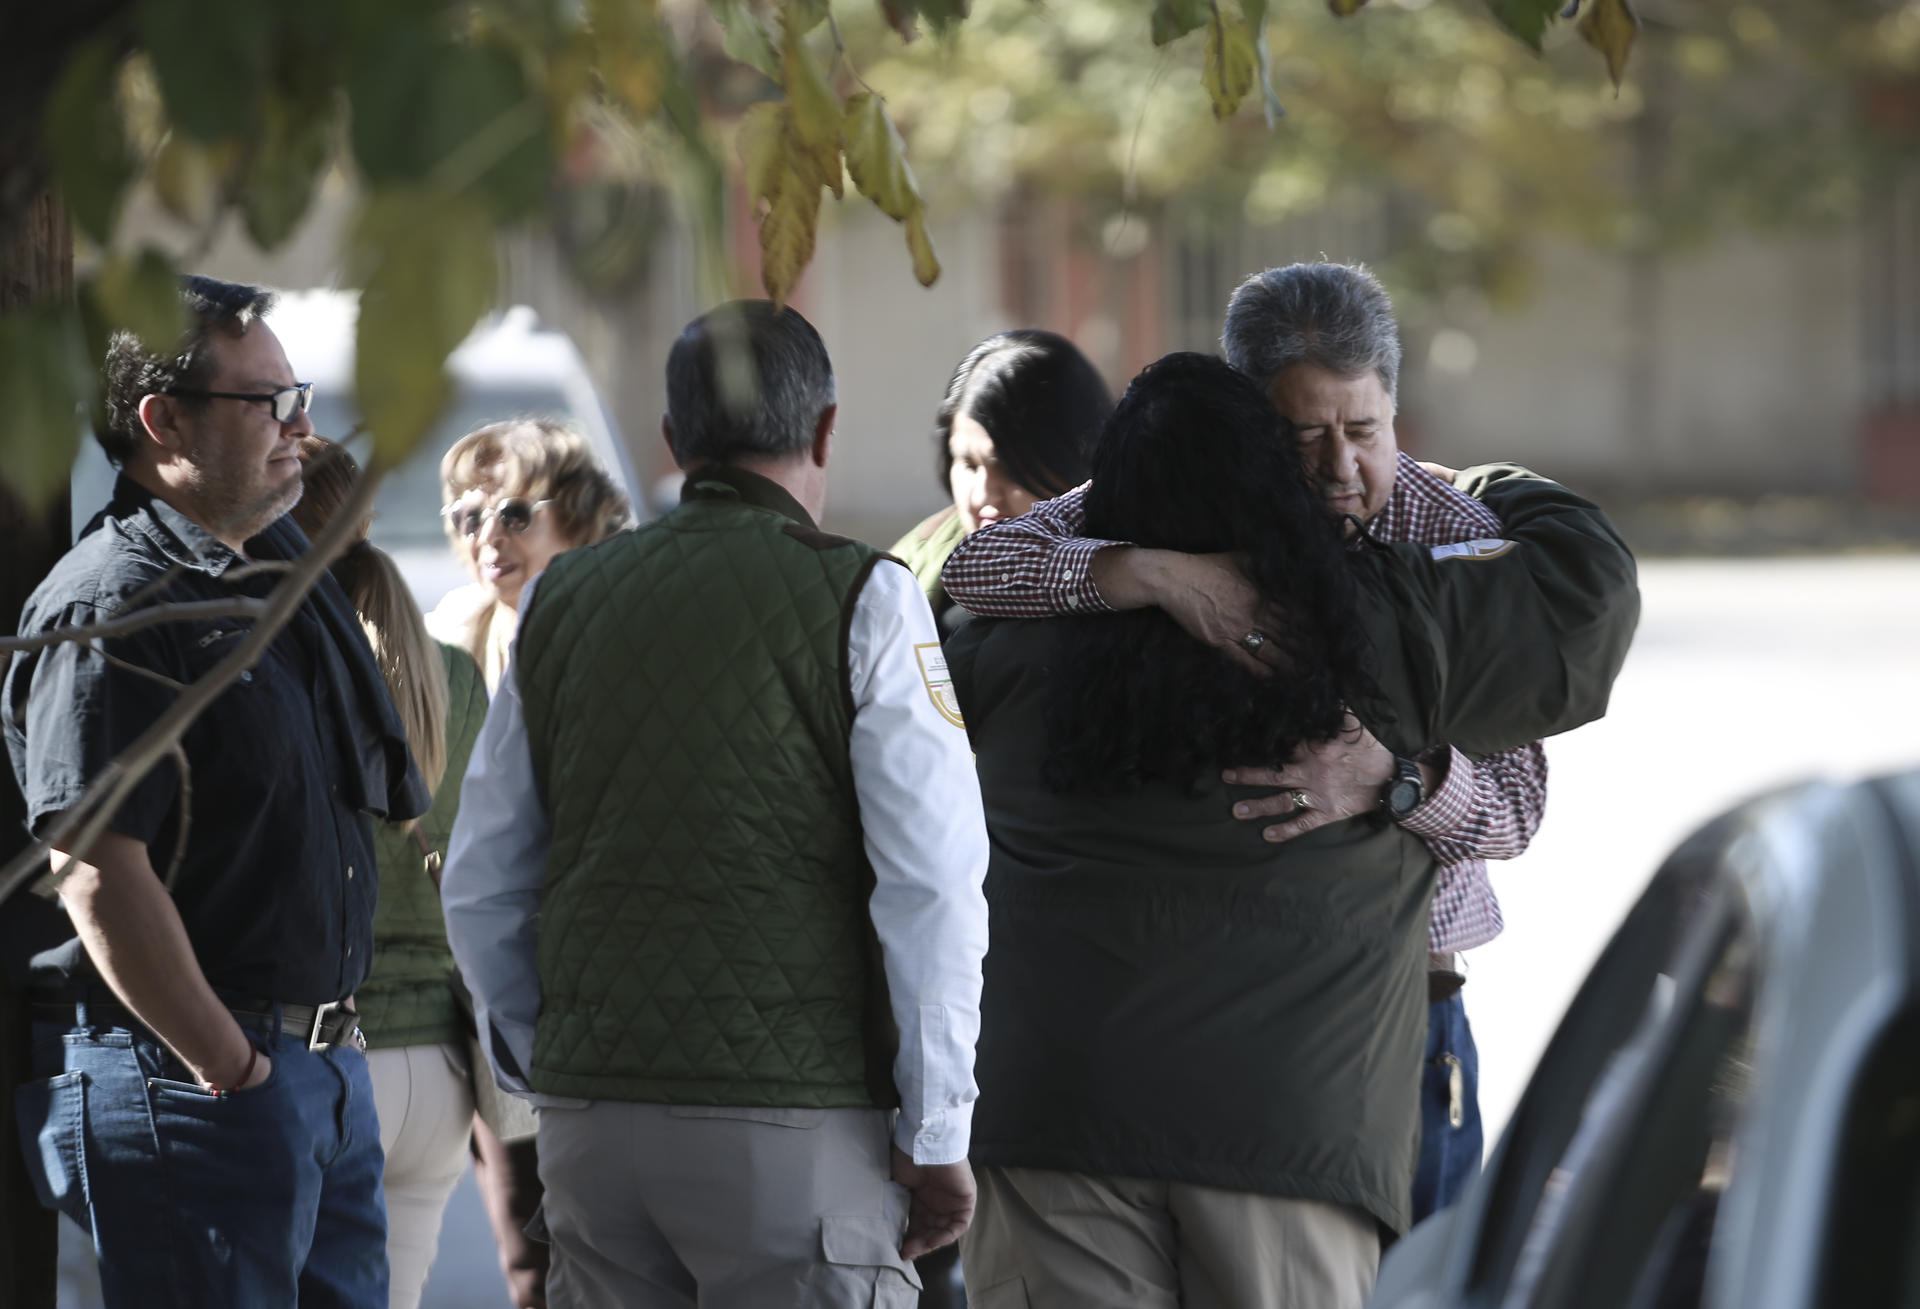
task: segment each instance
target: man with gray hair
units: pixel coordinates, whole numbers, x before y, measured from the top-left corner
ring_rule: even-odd
[[[1263,836],[1277,842],[1375,808],[1422,838],[1442,865],[1431,908],[1430,1026],[1422,1092],[1422,1145],[1412,1204],[1415,1221],[1452,1202],[1478,1170],[1482,1149],[1477,1053],[1460,994],[1459,953],[1494,939],[1503,923],[1484,860],[1518,856],[1536,831],[1545,806],[1546,760],[1540,744],[1476,758],[1449,748],[1402,761],[1356,724],[1346,736],[1306,749],[1284,769],[1246,767],[1230,770],[1228,782],[1273,791],[1236,802],[1236,819],[1271,822]],[[1266,390],[1296,435],[1334,513],[1346,521],[1351,539],[1459,550],[1504,536],[1503,524],[1487,508],[1452,484],[1452,470],[1418,463],[1398,450],[1394,427],[1402,350],[1390,299],[1365,267],[1313,261],[1267,270],[1245,279],[1230,301],[1222,336],[1227,359]],[[1081,538],[1080,490],[965,540],[950,559],[942,579],[954,601],[984,615],[1023,616],[1159,606],[1196,637],[1247,663],[1279,655],[1262,637],[1252,589],[1231,562]]]
[[[687,477],[680,507],[643,528],[561,556],[529,590],[515,646],[466,777],[443,888],[451,944],[474,993],[499,1082],[541,1106],[538,1138],[556,1305],[912,1306],[920,1283],[910,1259],[955,1240],[972,1219],[974,1188],[968,1157],[986,920],[986,838],[976,777],[930,612],[912,574],[876,549],[818,529],[836,409],[831,365],[819,337],[798,313],[756,300],[725,305],[690,324],[669,353],[665,440]]]

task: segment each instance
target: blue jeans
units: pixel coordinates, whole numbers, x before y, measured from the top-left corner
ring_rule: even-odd
[[[36,1070],[42,1077],[17,1089],[16,1108],[22,1148],[42,1202],[66,1213],[94,1235],[105,1305],[210,1308],[295,1305],[320,1309],[386,1309],[388,1286],[378,1127],[365,1056],[349,1046],[309,1052],[303,1040],[285,1034],[248,1033],[273,1062],[267,1080],[243,1092],[216,1097],[201,1090],[178,1060],[144,1029],[40,1023],[34,1029]]]
[[[1460,992],[1430,1005],[1429,1033],[1421,1087],[1422,1144],[1412,1195],[1413,1219],[1416,1223],[1455,1202],[1480,1169],[1483,1142],[1482,1123],[1477,1097],[1478,1069],[1477,1051]],[[1457,1102],[1459,1125],[1453,1122]]]

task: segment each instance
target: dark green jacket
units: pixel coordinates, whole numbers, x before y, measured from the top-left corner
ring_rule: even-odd
[[[1463,471],[1456,482],[1502,520],[1510,548],[1479,551],[1409,545],[1365,548],[1354,559],[1362,590],[1361,614],[1380,661],[1381,682],[1398,710],[1398,722],[1374,730],[1396,753],[1409,754],[1429,743],[1446,743],[1477,756],[1512,749],[1572,729],[1602,716],[1636,629],[1640,606],[1635,562],[1627,546],[1596,505],[1515,465],[1490,465]]]
[[[1104,796],[1050,794],[1041,779],[1050,663],[1060,625],[1049,620],[974,620],[948,641],[947,652],[976,756],[992,845],[986,892],[990,911],[972,1160],[977,1163],[1172,1180],[1358,1206],[1395,1231],[1405,1230],[1418,1140],[1417,1091],[1426,1022],[1427,907],[1436,866],[1424,844],[1395,825],[1356,819],[1275,846],[1228,815],[1234,795],[1215,781],[1193,796],[1170,784]]]
[[[458,1041],[462,1034],[448,982],[454,970],[437,889],[424,871],[422,850],[402,824],[380,823],[374,830],[381,889],[374,921],[375,952],[369,977],[358,990],[356,1002],[371,1049]],[[419,823],[430,846],[444,858],[458,807],[461,782],[487,710],[487,693],[478,668],[466,651],[440,642],[448,676],[449,698],[446,725],[447,767],[429,810]]]
[[[530,1080],[538,1092],[603,1099],[710,1105],[828,1107],[892,1103],[892,1027],[866,903],[875,881],[865,857],[849,752],[853,705],[845,650],[852,607],[879,550],[820,532],[782,487],[739,469],[710,468],[690,477],[677,510],[639,529],[560,556],[544,575],[518,632],[515,662],[534,772],[552,825],[537,956],[542,995]]]
[[[1155,785],[1121,796],[1054,796],[1040,781],[1054,624],[976,620],[948,642],[948,655],[977,756],[992,846],[987,892],[991,911],[973,1154],[978,1163],[1157,1178],[1358,1206],[1393,1231],[1405,1230],[1418,1137],[1418,1089],[1426,1020],[1427,905],[1436,868],[1425,846],[1400,828],[1369,818],[1342,821],[1276,847],[1227,815],[1234,795],[1212,783],[1195,794]],[[1632,559],[1597,509],[1548,482],[1505,468],[1474,474],[1471,484],[1505,522],[1511,547],[1449,552],[1408,546],[1356,555],[1365,621],[1381,653],[1382,714],[1367,725],[1403,754],[1449,740],[1492,751],[1565,729],[1602,713],[1638,614]]]

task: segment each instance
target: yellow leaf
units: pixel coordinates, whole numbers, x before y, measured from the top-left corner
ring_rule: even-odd
[[[781,166],[781,156],[788,144],[790,112],[786,106],[769,102],[762,102],[751,107],[743,117],[736,139],[736,145],[742,161],[749,197],[755,204],[768,197],[774,188],[776,171]]]
[[[897,221],[906,221],[921,202],[913,174],[905,159],[905,145],[878,95],[862,91],[848,100],[843,130],[847,168],[860,192],[869,198],[882,212]]]
[[[1229,20],[1216,4],[1209,19],[1203,82],[1210,96],[1215,117],[1220,120],[1232,115],[1253,86],[1259,61],[1253,38],[1242,22]]]
[[[843,114],[841,104],[803,40],[802,16],[791,0],[787,8],[782,57],[783,85],[791,112],[792,135],[806,164],[811,168],[820,183],[832,189],[837,199],[843,195],[843,170],[841,162],[841,130]]]
[[[588,10],[600,72],[609,92],[637,118],[645,119],[659,106],[662,90],[662,36],[659,19],[644,6],[613,0],[591,0]]]
[[[941,266],[925,226],[924,208],[916,208],[906,220],[908,246],[912,254],[915,277],[923,287],[931,287],[941,274]]]
[[[773,173],[766,209],[760,220],[760,240],[762,255],[762,281],[770,300],[784,306],[814,252],[821,198],[821,185],[812,168],[792,152],[782,152]]]
[[[1629,0],[1592,0],[1576,26],[1580,36],[1605,57],[1611,78],[1617,90],[1621,84],[1630,52],[1636,38],[1640,24]]]

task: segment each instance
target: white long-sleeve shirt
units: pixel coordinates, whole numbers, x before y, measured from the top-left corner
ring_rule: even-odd
[[[981,966],[987,943],[987,910],[982,888],[988,856],[984,819],[972,758],[944,673],[937,633],[925,597],[908,570],[884,559],[875,565],[855,602],[847,646],[852,700],[851,763],[867,853],[877,881],[868,906],[881,947],[900,1044],[893,1072],[902,1103],[894,1141],[919,1164],[951,1163],[967,1157],[976,1087],[972,1071],[980,1021]],[[535,953],[550,826],[536,790],[521,701],[509,661],[468,766],[441,889],[453,956],[474,995],[480,1031],[495,1034],[488,1050],[498,1084],[541,1105],[581,1102],[531,1094],[527,1082],[541,997]]]

